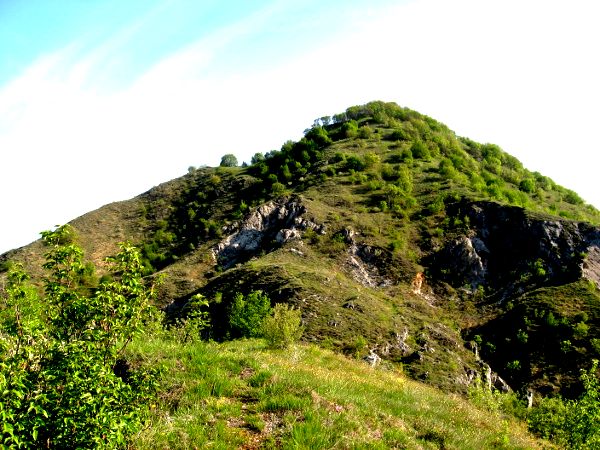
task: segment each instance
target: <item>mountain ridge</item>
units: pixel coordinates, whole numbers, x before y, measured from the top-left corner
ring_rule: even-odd
[[[484,377],[490,367],[515,390],[534,388],[543,393],[577,393],[578,372],[600,349],[598,294],[578,269],[586,265],[588,278],[597,284],[598,239],[576,238],[579,228],[597,236],[600,213],[574,193],[540,174],[526,170],[518,160],[492,144],[481,144],[458,136],[434,119],[391,103],[373,102],[348,108],[344,113],[320,117],[299,142],[286,141],[281,150],[255,155],[250,166],[190,169],[188,174],[155,187],[131,200],[110,204],[71,221],[88,258],[97,263],[114,252],[119,241],[130,240],[142,249],[147,276],[166,275],[158,303],[174,316],[198,292],[211,298],[219,292],[225,301],[210,305],[214,339],[223,339],[222,322],[235,292],[266,291],[274,302],[286,302],[301,308],[306,326],[305,339],[360,358],[372,351],[403,367],[412,376],[448,390],[466,391],[476,372]],[[22,260],[37,278],[43,249],[39,241],[0,256],[4,267],[9,259]],[[521,231],[521,243],[545,242],[544,252],[508,250]],[[424,271],[425,281],[421,294],[413,291],[412,278]],[[558,306],[548,296],[558,297],[574,291],[579,297]],[[503,229],[504,240],[493,242],[488,238]],[[543,333],[556,334],[542,347]],[[536,227],[550,235],[527,234]],[[560,270],[566,262],[571,269],[569,277]],[[523,226],[519,229],[513,228],[517,215]],[[563,365],[550,354],[564,355]]]

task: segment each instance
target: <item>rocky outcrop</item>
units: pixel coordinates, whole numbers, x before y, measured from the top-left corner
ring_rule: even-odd
[[[281,245],[291,240],[300,238],[303,230],[310,228],[319,233],[325,233],[324,227],[302,217],[306,212],[306,207],[296,198],[269,201],[250,213],[241,223],[229,230],[230,234],[212,249],[213,258],[223,267],[227,268],[236,263],[244,261],[264,250],[271,250],[274,242]]]
[[[383,287],[391,285],[392,281],[381,272],[385,272],[386,267],[391,265],[391,257],[388,251],[381,248],[360,243],[356,239],[357,234],[353,229],[346,228],[339,232],[344,238],[345,242],[349,244],[347,264],[355,280],[367,287]]]
[[[600,247],[595,244],[589,247],[586,255],[581,265],[581,268],[583,277],[595,283],[598,288],[600,288]]]
[[[482,240],[477,237],[462,236],[448,244],[444,251],[443,258],[454,261],[455,265],[454,267],[453,276],[462,280],[474,289],[485,281],[485,277],[487,270],[487,263],[489,251]]]
[[[447,242],[441,249],[425,259],[424,263],[428,266],[432,277],[444,281],[455,287],[470,286],[472,290],[483,284],[501,290],[510,289],[516,291],[524,284],[554,284],[572,281],[584,276],[599,284],[600,278],[600,230],[587,224],[564,220],[549,219],[526,212],[523,208],[502,205],[491,202],[463,202],[448,206],[447,214],[451,217],[456,217],[469,224],[468,231]]]

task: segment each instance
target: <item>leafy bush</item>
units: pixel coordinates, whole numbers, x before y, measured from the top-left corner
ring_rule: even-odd
[[[261,335],[263,320],[271,313],[271,309],[270,299],[261,290],[250,292],[247,296],[237,292],[232,305],[229,317],[229,321],[232,337],[256,337]]]
[[[363,171],[365,168],[365,163],[359,158],[355,156],[347,156],[346,160],[345,165],[346,170]]]
[[[209,305],[208,301],[200,294],[196,294],[191,298],[182,311],[183,317],[176,320],[175,325],[171,330],[170,336],[175,337],[180,343],[193,343],[200,340],[202,331],[208,327],[210,323],[209,314],[206,309]]]
[[[366,168],[370,168],[379,163],[380,161],[380,156],[373,152],[367,152],[369,153],[365,154],[363,159],[364,161],[364,165]]]
[[[431,156],[429,149],[425,143],[421,141],[415,141],[412,145],[410,149],[413,157],[417,159],[429,159]]]
[[[131,369],[123,357],[128,343],[141,332],[146,321],[150,321],[156,310],[150,304],[154,291],[144,283],[138,251],[128,244],[122,244],[120,253],[109,260],[115,278],[106,277],[93,291],[78,282],[85,269],[82,252],[73,242],[71,228],[66,226],[42,233],[44,242],[49,246],[44,267],[50,273],[44,281],[44,298],[37,298],[34,291],[27,287],[27,275],[18,268],[10,273],[0,312],[0,440],[5,448],[125,448],[130,436],[141,429],[147,404],[156,389],[156,370]]]
[[[600,421],[600,380],[597,374],[598,368],[598,360],[593,360],[591,368],[587,371],[582,371],[581,378],[584,388],[583,394],[577,400],[563,400],[559,398],[544,399],[537,407],[533,409],[528,419],[529,428],[537,434],[572,449],[595,449],[600,448],[600,429],[598,425]]]
[[[351,138],[356,136],[358,132],[358,125],[356,121],[355,120],[351,120],[344,123],[343,124],[341,128],[343,135],[347,138]]]
[[[522,180],[519,185],[519,189],[523,191],[524,192],[531,193],[535,191],[536,187],[535,180],[531,178],[525,178],[527,179]]]
[[[279,348],[283,349],[287,348],[292,344],[300,339],[304,330],[302,324],[301,314],[300,310],[296,309],[286,304],[279,303],[275,305],[271,315],[267,316],[262,323],[262,335],[266,340],[269,346],[273,348]]]
[[[358,137],[362,139],[368,139],[372,137],[373,133],[373,131],[371,127],[367,126],[361,126],[358,130]]]
[[[332,143],[332,139],[330,138],[326,129],[320,126],[317,126],[312,128],[306,133],[305,137],[311,140],[317,144],[317,146],[321,148],[329,145]]]

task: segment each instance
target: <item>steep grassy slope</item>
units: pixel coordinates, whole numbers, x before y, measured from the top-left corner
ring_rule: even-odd
[[[524,169],[519,161],[492,144],[481,144],[457,136],[444,125],[424,115],[390,103],[373,102],[330,117],[319,118],[299,142],[286,142],[281,150],[255,156],[249,168],[201,168],[155,188],[130,201],[110,205],[72,221],[87,254],[95,262],[114,251],[117,242],[129,238],[142,248],[148,276],[165,275],[159,302],[174,317],[194,293],[223,300],[211,303],[212,337],[221,340],[227,333],[226,315],[234,293],[263,289],[274,302],[289,302],[301,308],[306,326],[305,339],[358,358],[374,351],[393,363],[402,364],[409,375],[447,389],[465,391],[476,373],[484,374],[487,362],[515,389],[533,386],[544,392],[572,387],[580,368],[586,366],[590,358],[600,356],[598,307],[600,299],[596,288],[581,288],[579,266],[585,264],[592,232],[575,223],[600,224],[600,213],[577,196],[541,174]],[[541,250],[554,247],[550,237],[545,248],[505,253],[506,243],[489,241],[485,230],[499,228],[489,217],[520,217],[524,242],[533,242],[539,237],[529,234],[532,229],[548,230],[551,223],[582,245],[564,245],[557,256]],[[39,266],[41,246],[37,243],[0,257],[26,261],[29,268]],[[421,293],[412,292],[411,279],[424,270],[427,280]],[[488,245],[489,254],[469,247],[480,241]],[[552,316],[558,327],[549,329],[539,321],[552,322]],[[558,349],[569,358],[550,358]],[[486,362],[479,360],[473,351],[475,344]],[[499,208],[501,214],[478,214]],[[574,268],[559,274],[558,267]]]
[[[363,362],[355,362],[313,345],[301,345],[287,351],[268,351],[258,339],[222,343],[200,343],[183,346],[158,339],[138,343],[135,351],[142,357],[167,368],[168,387],[154,407],[151,427],[139,435],[134,444],[136,448],[174,449],[201,448],[373,448],[471,449],[494,448],[528,449],[548,448],[549,444],[530,437],[522,424],[497,412],[479,408],[458,396],[446,394],[406,378],[392,366],[373,368]]]

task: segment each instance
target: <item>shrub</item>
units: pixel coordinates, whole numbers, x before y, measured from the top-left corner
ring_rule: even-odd
[[[584,392],[578,399],[565,401],[559,398],[545,399],[531,412],[528,420],[529,428],[538,435],[553,440],[567,448],[578,449],[595,449],[600,448],[600,429],[597,425],[600,421],[600,380],[597,374],[598,368],[598,360],[593,360],[591,368],[587,371],[582,371],[580,377],[584,387]]]
[[[271,310],[270,299],[261,290],[251,292],[246,296],[238,292],[234,298],[229,317],[229,323],[232,337],[256,337],[261,335],[263,320],[270,314]]]
[[[380,161],[380,156],[373,152],[368,152],[370,153],[365,154],[363,158],[364,160],[364,165],[366,168],[370,168],[379,163]]]
[[[364,139],[368,139],[372,137],[373,131],[369,126],[361,126],[358,130],[358,137]]]
[[[519,187],[520,190],[527,193],[531,193],[535,191],[536,189],[536,184],[534,179],[530,178],[526,178],[520,182]]]
[[[365,164],[362,160],[355,156],[348,156],[346,159],[345,165],[345,169],[347,170],[362,171],[365,169]]]
[[[177,339],[180,343],[193,343],[200,340],[202,331],[208,327],[210,322],[208,311],[205,310],[209,305],[208,301],[200,294],[196,294],[189,301],[184,308],[183,313],[184,317],[180,318],[176,321],[175,326],[171,331],[171,335]]]
[[[425,143],[421,141],[415,141],[412,145],[410,149],[413,157],[417,159],[429,159],[431,156],[429,149]]]
[[[356,121],[354,120],[350,120],[350,121],[343,123],[343,124],[341,128],[343,135],[347,138],[351,138],[356,136],[358,132],[358,125]]]
[[[269,346],[273,348],[279,348],[283,349],[287,348],[292,344],[300,339],[303,333],[304,329],[302,325],[301,311],[286,304],[279,303],[275,305],[271,315],[267,316],[262,323],[262,335],[266,340]]]
[[[121,244],[121,251],[109,261],[114,277],[106,277],[93,291],[81,285],[79,280],[86,267],[81,249],[72,243],[72,231],[67,225],[41,234],[45,243],[49,247],[43,267],[50,272],[44,280],[44,298],[38,298],[27,286],[25,273],[18,269],[10,273],[0,314],[0,440],[3,448],[126,448],[130,436],[141,429],[147,405],[155,393],[157,371],[150,369],[132,369],[123,358],[123,353],[129,342],[141,332],[146,322],[151,322],[156,310],[150,306],[154,291],[144,283],[139,253],[130,244]],[[37,309],[39,314],[30,314]]]
[[[317,126],[312,128],[306,133],[305,137],[311,140],[320,148],[328,146],[332,143],[332,139],[330,138],[326,129],[320,126]]]
[[[278,195],[285,193],[286,187],[284,184],[277,182],[273,184],[271,189],[273,194]]]

